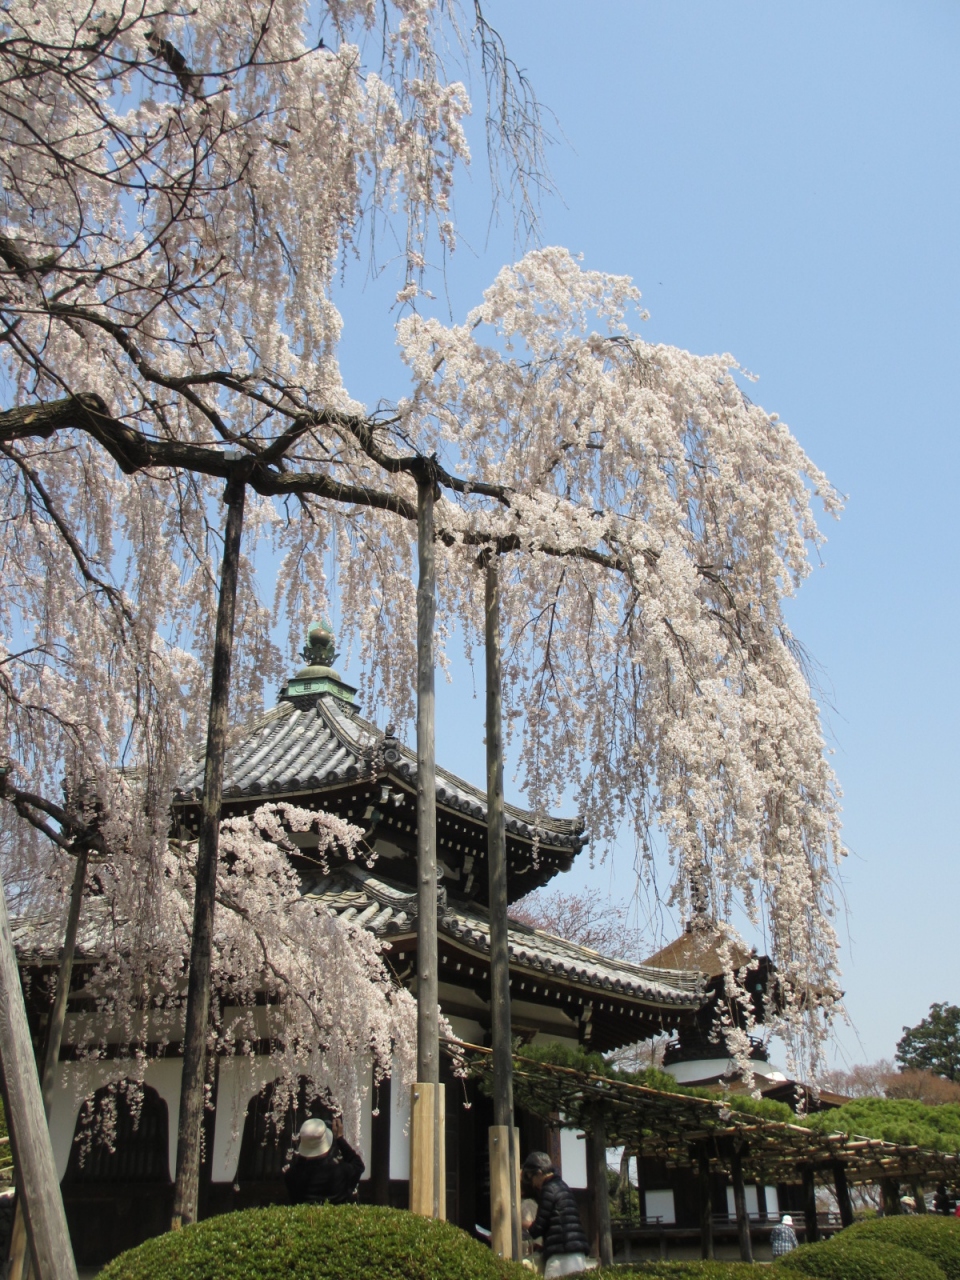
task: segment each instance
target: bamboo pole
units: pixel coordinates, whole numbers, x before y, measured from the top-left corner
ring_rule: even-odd
[[[68,1231],[25,1008],[3,886],[0,879],[0,1058],[3,1064],[13,1153],[35,1273],[39,1280],[77,1280],[77,1273]]]
[[[491,1035],[492,1039],[494,1128],[489,1139],[493,1145],[495,1128],[505,1164],[502,1177],[491,1178],[491,1222],[494,1229],[492,1247],[496,1255],[518,1261],[521,1257],[521,1228],[518,1196],[519,1160],[514,1122],[513,1077],[508,934],[508,889],[503,774],[502,704],[502,675],[500,617],[499,558],[488,551],[480,558],[485,570],[486,756],[487,772],[489,917],[490,928]]]
[[[196,875],[196,884],[184,1035],[175,1188],[171,1227],[175,1230],[197,1219],[207,1036],[210,1011],[212,981],[211,968],[223,777],[228,721],[230,675],[235,627],[235,612],[247,474],[238,465],[224,492],[227,512],[212,668],[210,704]]]
[[[440,1093],[439,1042],[436,803],[434,630],[436,606],[436,576],[434,538],[435,482],[428,466],[418,478],[417,689],[417,882],[418,886],[417,1001],[417,1091],[423,1085],[422,1099]],[[422,1122],[412,1127],[411,1204],[423,1213],[429,1205],[432,1218],[445,1217],[444,1190],[441,1177],[444,1151],[444,1107],[438,1103],[422,1110]],[[429,1166],[431,1191],[428,1198],[421,1183]]]

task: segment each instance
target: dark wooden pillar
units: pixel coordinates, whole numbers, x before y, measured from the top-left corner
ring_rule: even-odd
[[[701,1258],[706,1259],[714,1258],[712,1180],[708,1149],[706,1144],[700,1144],[697,1151],[698,1157],[699,1191],[701,1246]]]
[[[813,1167],[806,1166],[802,1171],[803,1181],[804,1209],[806,1231],[805,1236],[806,1243],[814,1243],[820,1239],[817,1219],[816,1190]]]
[[[853,1214],[845,1168],[841,1162],[836,1162],[834,1166],[834,1171],[835,1192],[842,1226],[846,1227],[851,1225],[853,1221]]]
[[[390,1206],[389,1182],[390,1178],[390,1154],[392,1099],[392,1082],[387,1078],[380,1082],[375,1095],[376,1107],[371,1119],[371,1145],[370,1156],[371,1168],[370,1187],[372,1204],[380,1206]]]
[[[742,1261],[753,1262],[752,1245],[743,1178],[742,1162],[743,1150],[732,1149],[730,1159],[740,1254]]]
[[[927,1214],[927,1209],[922,1184],[914,1179],[911,1185],[912,1192],[915,1200],[916,1212],[919,1214]]]
[[[613,1251],[606,1155],[606,1133],[602,1118],[596,1115],[587,1136],[588,1184],[592,1210],[595,1250],[602,1266],[611,1266]]]
[[[900,1200],[900,1187],[898,1179],[891,1177],[881,1179],[882,1208],[884,1216],[898,1216],[902,1211]]]
[[[756,1184],[758,1207],[758,1216],[761,1221],[766,1221],[768,1217],[768,1210],[766,1198],[766,1185],[761,1181]]]

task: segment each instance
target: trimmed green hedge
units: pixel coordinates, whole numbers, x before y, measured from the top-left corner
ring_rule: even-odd
[[[838,1108],[815,1113],[805,1118],[803,1122],[807,1127],[824,1133],[844,1132],[927,1149],[950,1152],[960,1152],[960,1104],[952,1103],[932,1106],[910,1099],[858,1098]]]
[[[935,1262],[950,1280],[960,1280],[960,1219],[938,1215],[927,1214],[918,1216],[904,1215],[874,1219],[853,1226],[842,1234],[850,1240],[874,1239],[919,1253]]]
[[[784,1280],[797,1276],[815,1277],[819,1280],[945,1280],[945,1272],[934,1262],[917,1252],[870,1238],[854,1238],[845,1231],[828,1242],[803,1246],[774,1262],[774,1269]]]
[[[405,1211],[372,1206],[274,1206],[226,1214],[150,1240],[111,1261],[97,1280],[291,1280],[404,1280],[529,1280],[529,1273],[515,1263],[503,1263],[485,1246],[451,1224],[426,1219]]]
[[[760,1274],[753,1264],[734,1261],[678,1261],[674,1262],[654,1260],[648,1262],[632,1263],[586,1272],[588,1279],[595,1277],[599,1280],[630,1280],[634,1277],[641,1277],[647,1280],[670,1280],[675,1277],[702,1280],[745,1280],[748,1275],[755,1278]]]

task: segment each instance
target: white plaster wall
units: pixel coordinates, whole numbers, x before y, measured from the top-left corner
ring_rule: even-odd
[[[58,1179],[62,1180],[66,1171],[79,1112],[84,1100],[116,1077],[113,1063],[107,1062],[61,1062],[58,1067],[51,1108],[50,1131]],[[175,1169],[181,1070],[181,1059],[152,1060],[146,1069],[145,1083],[156,1090],[168,1108],[168,1159],[171,1178]]]
[[[411,1108],[410,1085],[400,1087],[398,1081],[391,1079],[389,1104],[392,1108],[390,1132],[390,1156],[389,1175],[391,1179],[408,1180],[410,1175],[410,1124]]]
[[[211,1177],[214,1182],[232,1182],[236,1175],[246,1111],[251,1098],[267,1083],[271,1082],[277,1075],[277,1070],[261,1057],[239,1055],[220,1059]]]
[[[579,1130],[564,1128],[560,1132],[562,1177],[569,1187],[579,1189],[587,1187],[586,1140],[577,1137]]]
[[[360,1131],[358,1135],[345,1134],[347,1141],[359,1151],[365,1163],[365,1171],[362,1180],[367,1180],[371,1175],[373,1089],[372,1085],[373,1075],[372,1064],[368,1064],[363,1085],[365,1091],[361,1099],[360,1116]],[[381,1088],[380,1093],[386,1103],[385,1090]]]
[[[649,1218],[660,1217],[664,1225],[674,1225],[676,1221],[674,1194],[673,1189],[665,1189],[661,1190],[652,1190],[644,1192],[645,1208],[645,1215]]]

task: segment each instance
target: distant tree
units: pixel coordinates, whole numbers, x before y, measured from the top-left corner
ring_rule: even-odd
[[[838,1069],[822,1072],[817,1081],[820,1088],[853,1099],[866,1098],[911,1099],[930,1105],[960,1102],[960,1084],[930,1071],[913,1068],[897,1070],[893,1062],[885,1058],[872,1063],[855,1065],[848,1071]]]
[[[886,1096],[891,1099],[913,1099],[928,1105],[941,1105],[947,1103],[960,1103],[960,1083],[929,1071],[909,1068],[891,1075],[886,1080]]]
[[[514,920],[618,959],[639,962],[641,949],[639,932],[628,923],[628,906],[617,902],[595,889],[586,889],[578,892],[566,893],[559,891],[548,893],[536,890],[517,901],[510,910],[510,916]]]
[[[960,1006],[936,1002],[931,1005],[929,1013],[916,1027],[903,1027],[905,1034],[898,1043],[895,1058],[902,1068],[913,1068],[926,1071],[953,1081],[960,1081]]]

